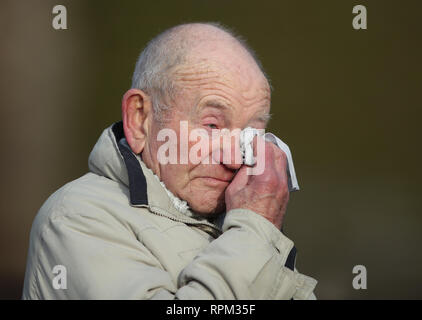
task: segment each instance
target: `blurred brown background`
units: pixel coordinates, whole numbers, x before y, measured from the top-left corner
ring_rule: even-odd
[[[0,77],[1,151],[0,298],[20,299],[31,223],[38,209],[50,194],[65,183],[87,172],[87,157],[103,128],[120,119],[120,103],[123,93],[128,89],[136,58],[147,41],[164,29],[183,22],[200,21],[220,21],[245,37],[261,59],[274,87],[272,112],[274,116],[269,128],[290,145],[302,191],[292,195],[285,227],[286,234],[294,240],[299,251],[297,266],[300,271],[319,280],[316,292],[319,299],[365,299],[422,298],[422,241],[420,146],[422,47],[422,1],[327,1],[207,1],[88,1],[2,0],[0,4]],[[52,27],[52,7],[58,4],[66,5],[68,13],[68,30],[55,31]],[[352,7],[358,4],[364,4],[368,11],[368,30],[355,31],[352,27]],[[368,290],[354,290],[352,268],[359,264],[366,265],[368,273]]]

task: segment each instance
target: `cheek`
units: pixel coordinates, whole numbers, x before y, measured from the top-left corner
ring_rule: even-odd
[[[165,165],[160,165],[160,169],[163,182],[164,180],[170,184],[180,184],[187,180],[188,174],[188,169],[186,165],[174,164],[167,164]]]
[[[183,198],[184,192],[185,190],[189,189],[189,184],[190,180],[189,175],[190,169],[188,165],[174,164],[168,164],[166,165],[161,165],[160,168],[161,175],[161,179],[169,190],[178,197]]]
[[[213,158],[213,149],[217,149],[218,144],[220,140],[218,137],[213,140],[212,133],[208,132],[203,128],[202,131],[193,137],[193,141],[189,141],[188,146],[188,151],[189,149],[188,155],[189,163],[193,170],[197,165],[204,165],[211,164],[213,161],[212,156]],[[215,153],[218,153],[217,150],[215,150]]]

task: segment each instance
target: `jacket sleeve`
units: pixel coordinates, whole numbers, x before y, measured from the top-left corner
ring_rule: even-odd
[[[181,299],[196,299],[201,298],[218,299],[314,299],[313,290],[316,285],[316,280],[285,267],[286,260],[294,244],[268,220],[252,211],[244,209],[235,209],[227,212],[223,227],[223,234],[202,251],[181,273],[179,281],[179,289],[175,296]]]
[[[203,250],[182,270],[176,284],[158,261],[144,245],[133,236],[128,236],[128,230],[110,218],[85,215],[62,216],[49,221],[39,234],[37,257],[28,257],[33,260],[31,271],[33,282],[24,293],[23,299],[191,299],[291,299],[306,299],[311,298],[316,281],[295,271],[288,269],[284,265],[293,243],[264,218],[249,210],[237,209],[227,212],[223,228],[223,234],[212,242]],[[54,289],[52,283],[54,276],[51,271],[55,265],[63,265],[66,269],[67,280],[65,289]]]

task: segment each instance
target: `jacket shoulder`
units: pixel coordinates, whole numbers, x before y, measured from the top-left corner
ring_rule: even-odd
[[[141,250],[147,258],[151,257],[138,242],[133,227],[135,220],[144,228],[151,224],[146,215],[141,213],[149,210],[145,208],[134,208],[129,205],[128,191],[125,186],[107,178],[93,173],[88,173],[83,176],[62,186],[47,199],[38,212],[33,223],[31,231],[23,293],[23,299],[37,299],[51,297],[55,297],[56,291],[51,289],[51,271],[53,266],[62,264],[72,269],[79,268],[84,259],[74,258],[79,256],[79,249],[88,248],[86,252],[93,248],[105,252],[119,247],[118,255],[124,253],[120,246],[126,247],[129,254]]]
[[[40,208],[35,218],[33,225],[34,233],[37,229],[41,233],[43,228],[51,221],[65,217],[70,218],[74,216],[84,215],[89,216],[96,216],[101,215],[104,219],[106,214],[110,215],[120,207],[125,207],[127,212],[129,195],[129,191],[125,186],[107,178],[93,173],[87,173],[81,177],[66,184],[53,193],[49,197]]]

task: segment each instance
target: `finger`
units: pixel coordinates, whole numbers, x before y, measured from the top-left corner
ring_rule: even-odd
[[[246,186],[248,182],[249,177],[247,174],[247,166],[243,165],[238,171],[231,182],[227,188],[230,192],[235,192]]]
[[[277,180],[278,174],[274,171],[276,171],[274,160],[274,152],[271,145],[262,138],[258,138],[256,142],[258,141],[257,146],[256,165],[251,169],[256,170],[252,177],[250,181],[258,181],[263,182],[273,180],[274,176]]]
[[[271,144],[273,149],[274,155],[275,167],[278,169],[276,170],[285,171],[287,170],[287,157],[283,150],[282,150],[272,143]]]
[[[275,144],[271,143],[274,154],[274,167],[275,171],[276,171],[281,183],[287,185],[288,180],[287,167],[287,157],[283,150],[276,146]]]
[[[255,166],[260,165],[262,161],[263,162],[267,161],[266,157],[271,150],[267,150],[268,146],[267,143],[268,143],[264,138],[259,136],[255,136],[252,143],[253,149],[253,153],[255,160]],[[270,154],[270,159],[272,159],[272,157]]]

